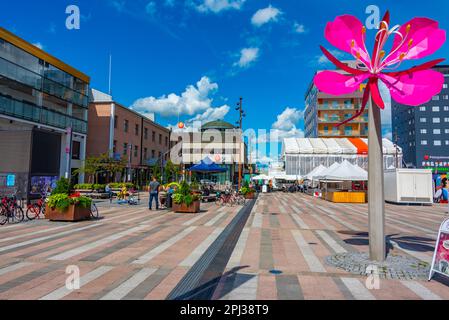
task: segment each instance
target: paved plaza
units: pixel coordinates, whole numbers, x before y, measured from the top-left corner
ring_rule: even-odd
[[[218,207],[214,204],[202,204],[202,212],[196,215],[180,214],[164,211],[149,211],[145,204],[133,207],[99,203],[99,209],[104,219],[73,224],[50,222],[44,220],[0,227],[0,299],[177,299],[290,299],[294,300],[311,299],[449,299],[449,284],[439,278],[430,282],[414,280],[381,280],[379,290],[368,290],[365,284],[366,277],[355,275],[326,264],[326,257],[339,253],[368,251],[367,205],[334,204],[305,195],[277,193],[260,195],[256,202],[243,207]],[[387,233],[391,244],[390,253],[415,258],[430,264],[438,228],[445,215],[445,207],[437,205],[430,207],[415,207],[386,205]],[[71,292],[65,287],[67,266],[79,266],[81,273],[81,288]]]

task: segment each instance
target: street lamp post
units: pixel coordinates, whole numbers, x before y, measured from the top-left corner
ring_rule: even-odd
[[[385,224],[384,199],[384,174],[382,136],[381,127],[381,119],[380,108],[375,107],[371,97],[368,101],[369,121],[368,136],[369,142],[368,167],[368,195],[369,217],[369,232],[370,254],[370,259],[374,261],[383,262],[386,258]]]
[[[246,115],[243,109],[243,98],[241,97],[239,103],[238,101],[236,111],[239,111],[239,121],[237,122],[242,135],[243,127],[243,118],[247,116]],[[241,188],[242,176],[243,167],[242,169],[242,143],[243,142],[239,141],[239,151],[238,176],[238,190],[242,189]]]

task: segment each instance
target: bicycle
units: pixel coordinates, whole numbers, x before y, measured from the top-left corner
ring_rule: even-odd
[[[94,219],[99,219],[99,211],[95,203],[92,201],[91,207],[90,209],[91,217]]]
[[[28,207],[26,213],[27,219],[31,221],[35,219],[41,219],[41,215],[45,216],[46,204],[45,206],[46,201],[46,197],[41,197],[38,201],[37,203],[32,204],[28,205]]]
[[[14,196],[7,198],[9,197],[5,197],[1,200],[0,211],[0,225],[5,225],[6,223],[10,223],[10,219],[14,222],[19,223],[23,221],[25,216],[23,210],[17,203],[17,198],[14,194]]]

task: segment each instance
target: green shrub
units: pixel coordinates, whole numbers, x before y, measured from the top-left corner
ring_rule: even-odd
[[[76,184],[74,187],[74,189],[79,190],[89,191],[93,190],[93,184]]]
[[[82,196],[73,196],[71,197],[66,194],[54,194],[56,195],[51,195],[48,199],[48,205],[49,207],[54,209],[55,208],[61,211],[66,211],[70,205],[76,205],[80,206],[84,208],[90,208],[92,204],[92,199]]]
[[[57,181],[55,189],[52,191],[52,195],[60,194],[64,194],[68,195],[70,192],[70,185],[69,180],[65,178],[61,178],[61,179]]]

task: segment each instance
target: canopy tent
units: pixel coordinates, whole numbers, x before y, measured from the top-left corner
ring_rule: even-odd
[[[345,160],[345,161],[331,170],[329,170],[320,176],[320,180],[335,181],[368,181],[368,173],[361,168],[353,165],[349,162]]]
[[[315,177],[320,176],[323,171],[328,169],[328,168],[322,165],[320,165],[313,170],[304,177],[305,180],[313,180],[314,178]]]
[[[254,181],[257,180],[271,180],[274,178],[266,175],[261,174],[263,175],[261,175],[255,176],[250,179]]]
[[[337,139],[322,139],[322,140],[326,146],[329,154],[342,154],[343,152],[342,148],[339,145],[336,140]]]
[[[342,153],[345,154],[352,155],[357,154],[357,149],[347,138],[344,138],[340,139],[334,139],[341,148],[342,149]]]
[[[206,160],[202,160],[199,164],[195,165],[188,169],[188,171],[192,172],[205,173],[222,173],[227,171],[227,169],[221,167],[215,163],[209,160],[205,159]]]
[[[310,138],[309,140],[311,145],[312,145],[314,154],[324,154],[329,153],[328,149],[326,145],[323,141],[323,139],[317,138]]]
[[[301,177],[299,176],[292,175],[288,175],[284,172],[282,173],[280,173],[273,176],[276,180],[294,181],[300,180]]]
[[[314,174],[316,175],[311,179],[315,180],[318,179],[322,179],[324,177],[329,173],[340,166],[340,163],[336,162],[329,167],[322,171],[318,174]]]

